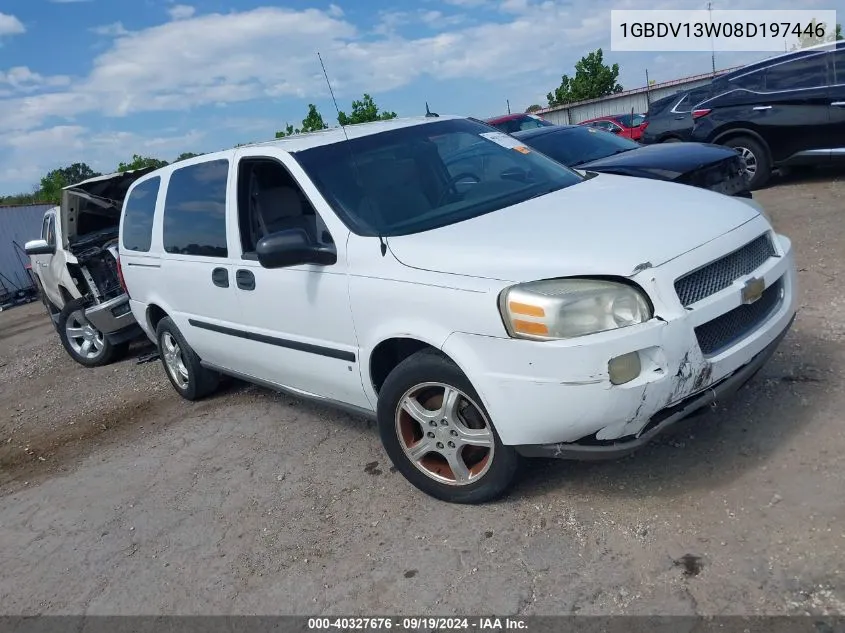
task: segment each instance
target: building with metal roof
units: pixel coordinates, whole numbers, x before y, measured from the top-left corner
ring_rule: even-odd
[[[21,291],[31,291],[33,287],[33,280],[28,269],[29,265],[29,258],[23,251],[25,242],[40,237],[44,213],[55,205],[49,204],[0,206],[0,307]]]
[[[560,125],[576,124],[593,118],[628,113],[646,113],[650,103],[673,94],[707,84],[715,77],[735,70],[741,67],[733,67],[712,73],[696,75],[628,90],[601,98],[586,100],[542,109],[534,113],[552,123]]]

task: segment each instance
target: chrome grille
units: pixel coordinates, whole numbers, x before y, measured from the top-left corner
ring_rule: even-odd
[[[739,249],[720,259],[715,261],[680,278],[675,283],[675,289],[682,304],[687,307],[700,300],[716,293],[731,285],[735,280],[754,271],[764,263],[768,258],[775,256],[774,248],[768,234],[763,234]]]
[[[782,296],[782,281],[780,279],[763,292],[762,296],[754,303],[742,305],[694,329],[702,353],[706,356],[712,356],[731,346],[752,332],[772,314],[780,304]]]

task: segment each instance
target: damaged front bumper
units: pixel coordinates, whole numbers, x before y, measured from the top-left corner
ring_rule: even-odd
[[[713,390],[720,399],[754,372],[753,364],[763,363],[788,329],[796,312],[796,273],[790,240],[776,235],[777,253],[752,272],[685,309],[673,287],[676,279],[756,239],[765,224],[751,224],[657,268],[644,269],[632,278],[654,300],[656,317],[643,324],[574,339],[541,342],[456,332],[449,336],[441,348],[471,380],[504,445],[519,447],[521,451],[571,457],[608,454],[631,450],[649,440],[657,426],[661,429],[712,402]],[[612,385],[609,374],[609,361],[636,352],[640,359],[639,375],[627,382]],[[765,288],[763,299],[746,301],[744,288],[751,280]],[[749,304],[757,305],[753,322],[742,322]],[[722,325],[731,326],[731,337],[719,337]]]
[[[105,335],[111,343],[118,344],[135,338],[143,334],[134,317],[130,308],[128,295],[123,294],[110,300],[89,307],[85,312],[85,317],[94,327]]]
[[[581,460],[596,460],[613,459],[625,456],[642,447],[671,426],[708,406],[713,405],[733,395],[747,383],[762,367],[773,354],[795,320],[794,314],[785,329],[764,350],[760,352],[748,363],[704,390],[687,397],[679,403],[657,412],[639,435],[625,437],[601,443],[591,443],[581,442],[540,445],[524,445],[515,447],[519,453],[527,457],[542,457]]]

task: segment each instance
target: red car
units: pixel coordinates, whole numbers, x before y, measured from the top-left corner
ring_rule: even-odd
[[[534,114],[520,113],[516,113],[490,118],[485,120],[486,123],[495,127],[503,132],[510,134],[520,131],[554,125]]]
[[[620,115],[611,115],[592,119],[579,123],[579,125],[600,128],[623,137],[628,138],[634,141],[639,141],[647,125],[644,114],[624,114]]]

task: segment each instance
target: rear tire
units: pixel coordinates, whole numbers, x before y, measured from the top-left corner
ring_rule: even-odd
[[[662,143],[672,143],[681,142],[681,139],[680,139],[676,137],[670,137],[663,139]]]
[[[160,357],[166,374],[177,393],[187,400],[193,401],[201,399],[213,393],[219,385],[220,379],[220,374],[202,366],[200,359],[188,344],[170,317],[164,317],[159,322],[156,328],[156,340]]]
[[[738,136],[729,139],[722,144],[733,149],[746,159],[747,173],[750,177],[748,185],[749,190],[756,190],[761,188],[767,183],[771,176],[771,162],[766,149],[761,142],[749,136]]]
[[[128,350],[129,344],[125,343],[115,345],[109,342],[106,336],[98,330],[84,316],[85,302],[81,299],[73,299],[65,304],[59,315],[58,321],[56,325],[61,342],[72,359],[86,367],[96,367],[109,364],[123,357]]]
[[[383,445],[395,467],[418,489],[438,499],[452,503],[475,504],[492,500],[504,494],[513,482],[520,462],[519,456],[512,446],[503,445],[477,393],[464,373],[450,360],[435,350],[425,349],[412,355],[397,365],[387,377],[379,393],[377,408],[378,425]]]

